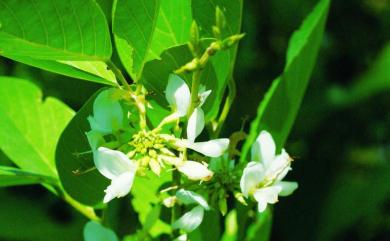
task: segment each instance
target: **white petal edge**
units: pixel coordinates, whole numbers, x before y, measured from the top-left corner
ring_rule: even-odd
[[[222,139],[216,139],[204,142],[196,142],[194,143],[189,141],[186,143],[187,147],[198,152],[210,157],[217,157],[222,156],[227,149],[229,145],[229,139],[225,138],[220,138]]]
[[[176,196],[179,201],[186,205],[190,204],[194,204],[194,203],[198,204],[204,208],[205,210],[209,210],[210,208],[206,200],[201,195],[191,191],[183,189],[181,189],[176,192]]]
[[[209,95],[211,94],[212,90],[209,90],[205,91],[200,91],[199,95],[198,93],[199,101],[200,102],[198,107],[201,107],[205,102]]]
[[[267,165],[273,160],[275,156],[276,148],[275,143],[270,133],[264,130],[262,131],[261,131],[255,142],[252,146],[251,153],[252,161],[255,161],[262,162],[266,165]]]
[[[97,151],[94,154],[94,162],[96,167],[101,174],[106,177],[112,180],[126,172],[135,172],[137,168],[137,165],[135,161],[131,160],[123,153],[119,151],[110,149],[105,147],[99,147]]]
[[[259,212],[263,212],[266,208],[267,204],[273,204],[277,202],[278,200],[278,195],[281,191],[282,188],[279,186],[269,186],[271,187],[267,187],[261,188],[255,191],[253,195],[255,199],[258,203],[258,210]]]
[[[213,175],[213,172],[209,170],[206,166],[198,162],[192,161],[186,161],[181,164],[182,165],[177,166],[177,169],[191,180],[198,181],[196,180],[201,180],[205,181],[210,180]]]
[[[204,213],[204,209],[200,206],[196,206],[190,211],[186,213],[180,218],[175,222],[172,224],[172,228],[175,229],[182,229],[187,233],[191,232],[197,228],[201,223],[203,219]]]
[[[127,195],[130,191],[134,180],[135,174],[135,172],[129,171],[130,172],[125,172],[123,173],[119,176],[113,179],[112,180],[111,185],[109,185],[105,191],[106,194],[103,201],[105,203],[107,203],[116,197],[118,198]]]
[[[194,142],[197,136],[201,133],[204,128],[205,123],[204,118],[204,113],[202,109],[200,108],[196,108],[191,115],[188,121],[187,130],[187,137],[190,142]]]
[[[254,162],[249,162],[245,168],[244,167],[242,178],[241,176],[240,185],[241,191],[245,197],[248,197],[249,193],[255,190],[256,186],[264,179],[265,175],[265,173],[264,168],[262,163]]]
[[[168,84],[166,88],[166,98],[171,107],[175,110],[179,117],[182,117],[186,115],[190,104],[190,100],[191,96],[189,88],[185,81],[178,76],[173,74],[172,73],[169,77]]]

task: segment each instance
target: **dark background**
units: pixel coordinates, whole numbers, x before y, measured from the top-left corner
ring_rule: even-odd
[[[294,195],[281,199],[275,207],[272,234],[272,241],[390,241],[390,0],[334,0],[331,7],[326,30],[318,60],[301,109],[286,147],[289,153],[295,157],[293,170],[286,179],[298,181],[300,186]],[[257,106],[272,81],[282,72],[285,60],[285,53],[289,37],[317,2],[312,0],[286,0],[260,1],[245,1],[243,25],[243,32],[247,33],[239,48],[235,74],[238,92],[223,135],[228,135],[239,129],[245,119],[250,120],[254,118]],[[61,241],[79,240],[85,220],[40,186],[0,189],[0,240]],[[43,87],[45,95],[57,96],[76,110],[100,85],[59,76],[0,58],[0,74],[19,76],[30,79]],[[7,162],[7,158],[0,154],[0,162]],[[245,125],[248,131],[248,120]]]

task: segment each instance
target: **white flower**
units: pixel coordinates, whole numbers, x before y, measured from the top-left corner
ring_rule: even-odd
[[[179,76],[172,74],[169,77],[168,84],[166,88],[165,95],[166,93],[166,98],[171,107],[179,117],[182,117],[186,115],[191,101],[191,94],[189,88],[185,82]]]
[[[196,181],[199,180],[207,181],[211,179],[213,175],[213,172],[209,170],[206,166],[198,162],[192,161],[184,161],[184,162],[178,165],[177,164],[177,169],[182,173],[188,177],[188,179]]]
[[[107,89],[98,94],[94,102],[93,107],[93,116],[89,116],[88,119],[92,130],[98,131],[103,134],[108,134],[113,133],[120,129],[124,127],[124,115],[122,107],[119,102],[115,97],[115,89]]]
[[[181,79],[178,75],[172,74],[169,77],[167,86],[165,91],[165,95],[168,102],[173,111],[176,113],[178,117],[182,117],[186,115],[190,106],[191,102],[191,94],[190,90],[188,86],[183,79]],[[198,107],[201,107],[204,103],[209,95],[211,94],[211,90],[206,91],[204,86],[200,86],[198,96],[199,102]]]
[[[111,180],[111,185],[109,185],[105,191],[106,194],[104,198],[103,202],[106,203],[110,201],[116,197],[122,197],[128,194],[130,191],[133,183],[137,168],[137,164],[134,160],[130,160],[125,154],[121,152],[116,150],[112,150],[104,147],[99,147],[95,153],[94,151],[94,159],[95,165],[98,170],[102,175]]]
[[[253,195],[254,199],[258,202],[258,211],[263,212],[266,208],[267,204],[275,204],[278,200],[278,196],[286,196],[291,194],[299,185],[295,182],[286,182],[282,180],[292,168],[290,167],[292,159],[283,148],[282,153],[276,156],[276,147],[272,136],[266,131],[262,131],[253,145],[251,150],[252,162],[248,163],[243,172],[240,183],[241,190],[244,196]]]
[[[227,149],[229,145],[229,138],[224,138],[216,139],[203,142],[195,142],[196,137],[201,133],[204,128],[205,124],[204,117],[204,111],[199,107],[194,110],[194,111],[190,117],[188,122],[187,129],[187,139],[181,140],[176,143],[182,147],[191,149],[198,152],[210,157],[218,157],[222,155]]]
[[[178,228],[182,229],[188,233],[193,231],[200,225],[203,219],[204,213],[205,210],[209,210],[210,208],[206,200],[200,195],[194,192],[182,189],[180,189],[176,194],[177,200],[186,205],[194,204],[198,205],[193,208],[193,209],[186,213],[172,224],[172,229],[178,229]]]

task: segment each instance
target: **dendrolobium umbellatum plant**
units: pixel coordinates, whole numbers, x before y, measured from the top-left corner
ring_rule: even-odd
[[[24,1],[0,0],[0,54],[7,58],[62,75],[96,83],[91,88],[95,93],[75,112],[55,97],[49,97],[43,101],[39,87],[25,80],[0,77],[2,107],[0,125],[7,128],[0,140],[0,151],[5,153],[17,167],[0,167],[0,175],[7,175],[5,180],[19,184],[41,184],[89,219],[84,229],[84,241],[141,241],[162,240],[191,241],[208,240],[211,225],[217,225],[215,237],[225,240],[267,240],[271,221],[272,207],[282,197],[292,194],[298,187],[297,183],[284,180],[292,168],[293,159],[284,147],[304,94],[320,45],[330,1],[321,0],[289,42],[283,74],[273,81],[265,95],[259,94],[260,105],[249,127],[243,120],[241,130],[228,122],[229,112],[236,97],[236,87],[245,76],[235,76],[234,69],[238,46],[245,35],[241,31],[242,0],[116,0],[105,5],[104,13],[99,5],[106,1],[85,0],[73,1],[54,0]],[[257,225],[259,219],[268,221],[268,225]],[[10,105],[19,110],[28,107],[25,112],[14,112]],[[20,91],[23,101],[13,94],[16,90]],[[73,87],[73,94],[79,90]]]

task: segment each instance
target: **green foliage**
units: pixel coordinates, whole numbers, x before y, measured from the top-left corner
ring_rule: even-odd
[[[73,198],[82,203],[93,206],[101,203],[104,195],[104,190],[109,183],[109,180],[105,178],[95,169],[89,171],[87,170],[94,167],[92,152],[85,133],[91,129],[87,119],[92,113],[93,103],[96,97],[103,89],[101,89],[94,94],[77,113],[64,130],[58,142],[56,152],[56,165],[61,182],[64,188]],[[77,171],[80,173],[75,173]]]
[[[39,88],[30,82],[25,80],[7,77],[0,77],[0,129],[5,131],[0,131],[0,146],[2,151],[17,165],[22,169],[26,171],[30,171],[35,173],[53,177],[57,176],[54,159],[55,146],[63,129],[74,114],[72,110],[61,102],[56,99],[49,97],[44,100],[41,92]]]
[[[299,30],[294,33],[290,40],[287,55],[286,63],[283,74],[274,81],[258,108],[256,119],[252,122],[249,135],[242,149],[241,161],[246,161],[250,147],[261,130],[266,130],[271,132],[279,150],[283,147],[293,124],[298,111],[308,83],[319,49],[321,43],[327,17],[329,6],[329,0],[321,0],[305,20]]]
[[[20,169],[11,167],[4,166],[0,166],[0,187],[14,186],[18,185],[22,185],[41,184],[41,183],[48,184],[55,184],[57,180],[53,178],[48,176],[40,175],[35,173],[24,171]]]
[[[101,74],[102,69],[96,71],[96,68],[101,68],[105,61],[109,59],[112,51],[111,46],[110,36],[107,23],[103,13],[95,2],[91,0],[74,1],[74,0],[65,2],[57,0],[53,1],[46,0],[36,2],[32,1],[24,2],[22,7],[20,7],[20,2],[8,0],[1,2],[0,15],[0,52],[3,56],[50,71],[74,77],[102,83],[111,84],[113,80]],[[94,66],[93,69],[80,68],[73,63],[65,63],[77,68],[76,69],[65,67],[57,61],[86,61],[85,65]],[[80,72],[78,69],[85,70]]]
[[[84,230],[84,241],[118,241],[118,239],[115,233],[111,230],[103,226],[99,223],[92,221],[90,221],[85,225]]]
[[[189,31],[192,18],[191,17],[190,0],[171,0],[135,1],[117,0],[114,15],[113,29],[118,38],[126,40],[126,42],[119,40],[119,46],[117,43],[118,52],[123,62],[133,79],[138,80],[141,76],[144,65],[147,61],[154,59],[158,59],[160,55],[165,49],[183,44],[187,42],[189,38]]]

